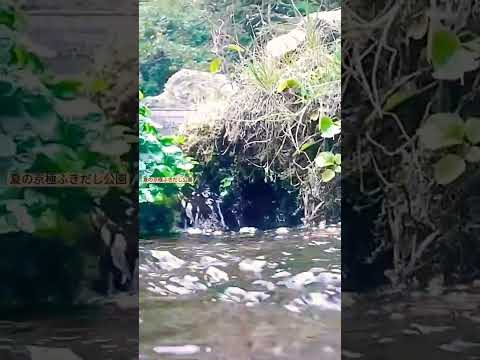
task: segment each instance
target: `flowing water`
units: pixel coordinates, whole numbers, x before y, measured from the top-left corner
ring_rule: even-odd
[[[342,311],[342,322],[349,325],[342,333],[342,344],[345,358],[390,359],[394,360],[409,359],[418,360],[428,358],[443,360],[455,359],[480,360],[480,281],[468,285],[460,285],[449,288],[436,287],[432,290],[403,293],[398,292],[369,294],[362,296],[354,295],[352,304],[350,294],[344,294],[344,307]]]
[[[230,233],[207,236],[186,234],[177,239],[162,239],[142,242],[140,249],[140,359],[239,360],[289,359],[294,360],[340,359],[340,250],[341,246],[339,226],[323,229],[279,229],[262,233],[249,232],[247,228],[243,233]]]

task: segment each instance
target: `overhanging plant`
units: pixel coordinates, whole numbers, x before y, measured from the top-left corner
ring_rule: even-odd
[[[140,159],[139,166],[140,181],[139,192],[139,201],[141,206],[140,217],[141,233],[145,235],[162,234],[170,233],[175,221],[175,216],[179,193],[187,184],[178,178],[190,178],[195,162],[192,158],[185,156],[180,146],[184,143],[185,139],[181,136],[162,136],[150,119],[150,110],[141,102],[139,109],[139,142]],[[140,91],[140,99],[143,100],[143,96]]]

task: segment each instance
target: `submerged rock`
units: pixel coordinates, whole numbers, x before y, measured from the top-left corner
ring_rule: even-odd
[[[227,273],[213,266],[210,266],[207,270],[205,274],[205,279],[211,283],[216,283],[225,282],[229,281],[229,277]]]
[[[258,230],[256,228],[252,227],[241,227],[239,231],[240,234],[252,234],[252,235],[256,234]]]
[[[293,289],[297,289],[295,290],[301,289],[305,286],[315,282],[316,278],[316,276],[311,272],[302,272],[292,277],[284,282],[284,285],[288,288]]]
[[[165,251],[151,250],[150,252],[153,257],[159,262],[159,266],[164,270],[169,271],[182,267],[185,263],[186,262],[182,260],[170,253],[171,252]]]
[[[328,310],[332,310],[339,311],[341,310],[341,306],[340,302],[334,301],[333,300],[329,295],[322,293],[313,292],[305,296],[303,300],[309,305],[320,307],[323,309]]]
[[[203,256],[200,260],[200,265],[205,267],[214,266],[218,266],[222,267],[227,266],[227,263],[223,261],[213,257],[209,256]]]
[[[275,233],[279,235],[287,234],[289,233],[289,229],[285,227],[280,227],[275,230]]]
[[[242,271],[249,272],[253,272],[257,273],[261,272],[267,263],[267,261],[261,260],[245,259],[239,263],[239,269]]]

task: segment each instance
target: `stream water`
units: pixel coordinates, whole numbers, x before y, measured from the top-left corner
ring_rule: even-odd
[[[318,360],[340,359],[340,265],[341,247],[339,227],[307,229],[281,229],[259,233],[250,232],[248,228],[242,233],[227,233],[208,236],[185,234],[176,239],[161,239],[142,242],[140,248],[140,359],[239,360],[289,359]]]
[[[448,288],[439,287],[428,291],[408,292],[374,293],[361,296],[353,296],[354,301],[352,305],[346,304],[352,300],[349,294],[344,293],[342,316],[342,323],[349,325],[342,332],[343,358],[348,359],[360,358],[369,359],[409,359],[418,360],[428,358],[443,360],[455,359],[480,360],[480,343],[479,339],[480,327],[480,281],[474,283],[467,285],[460,285]]]

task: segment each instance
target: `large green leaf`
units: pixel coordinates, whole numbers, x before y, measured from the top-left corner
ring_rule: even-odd
[[[468,50],[462,47],[458,50],[455,53],[452,57],[447,63],[437,67],[435,72],[432,74],[435,79],[444,80],[454,81],[459,79],[463,81],[464,74],[478,69],[480,64],[477,53]]]
[[[461,45],[460,39],[458,37],[454,32],[446,31],[438,31],[433,34],[432,41],[432,58],[434,65],[442,65],[446,64],[460,47]]]
[[[476,146],[473,146],[469,148],[466,154],[465,159],[469,162],[473,163],[477,163],[480,162],[480,147]]]
[[[330,169],[326,169],[322,172],[321,177],[323,182],[330,182],[335,176],[335,171],[334,171]]]
[[[336,165],[336,161],[335,156],[332,152],[322,152],[317,155],[317,156],[315,160],[316,166],[320,167],[320,168],[332,166]]]
[[[220,58],[216,58],[211,61],[209,69],[211,73],[216,73],[220,72],[222,63],[222,61]]]
[[[467,139],[473,144],[479,144],[480,142],[480,118],[476,118],[472,117],[466,120],[465,129]]]
[[[341,132],[341,129],[338,122],[334,122],[330,117],[322,117],[319,122],[319,129],[322,137],[325,138],[333,138]]]
[[[420,140],[427,149],[435,150],[455,145],[463,144],[465,135],[465,124],[461,117],[457,114],[449,113],[439,113],[431,116],[419,130]]]
[[[466,169],[466,165],[464,159],[457,155],[449,154],[440,159],[434,166],[434,174],[436,182],[441,185],[446,185],[454,181],[464,173]]]

